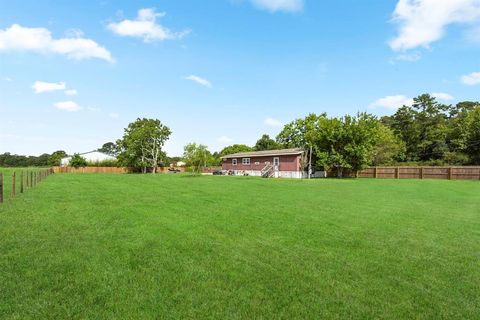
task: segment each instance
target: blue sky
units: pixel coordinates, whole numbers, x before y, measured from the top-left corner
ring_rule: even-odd
[[[463,100],[480,100],[480,0],[253,0],[61,1],[0,1],[0,151],[33,155],[62,149],[70,153],[88,151],[121,137],[124,127],[138,117],[156,117],[172,129],[173,133],[165,148],[169,155],[180,155],[186,142],[206,143],[213,152],[233,143],[253,144],[264,132],[274,136],[281,130],[281,125],[311,112],[325,112],[335,117],[364,110],[379,115],[390,114],[413,97],[424,92],[435,93],[443,102],[452,103]]]

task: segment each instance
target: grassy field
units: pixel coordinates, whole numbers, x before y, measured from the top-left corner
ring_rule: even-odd
[[[185,318],[198,319],[275,318],[292,319],[353,318],[374,319],[479,319],[480,312],[480,183],[476,181],[380,180],[321,180],[311,181],[269,180],[252,178],[131,175],[55,174],[36,188],[0,207],[0,319],[48,318],[133,319]]]

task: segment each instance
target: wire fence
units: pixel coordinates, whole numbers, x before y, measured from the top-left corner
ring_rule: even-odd
[[[25,170],[17,170],[15,171],[11,170],[0,172],[0,204],[3,203],[9,199],[12,199],[34,188],[54,173],[52,167],[47,169]]]

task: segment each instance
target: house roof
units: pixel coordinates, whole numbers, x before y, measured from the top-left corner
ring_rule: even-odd
[[[221,158],[225,159],[233,158],[250,157],[273,156],[288,155],[296,155],[304,153],[303,149],[297,148],[294,149],[289,149],[271,150],[259,151],[247,152],[243,152],[232,154],[226,155]]]

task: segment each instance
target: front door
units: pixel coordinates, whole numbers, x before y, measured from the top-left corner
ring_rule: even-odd
[[[278,157],[274,157],[273,160],[273,164],[275,167],[277,171],[280,164],[280,158]]]

